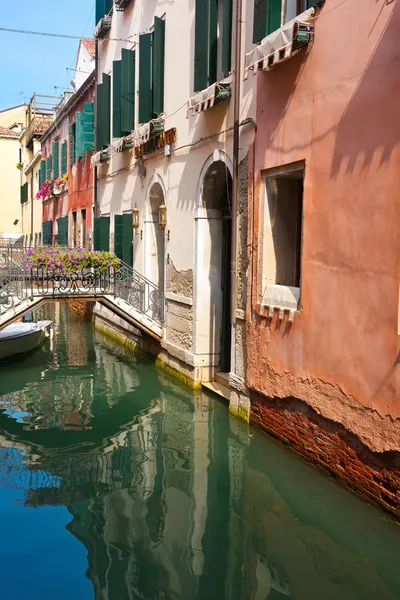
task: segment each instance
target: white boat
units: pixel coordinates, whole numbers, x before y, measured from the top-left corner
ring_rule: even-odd
[[[10,325],[0,331],[0,360],[11,356],[29,352],[39,347],[46,339],[50,337],[52,321],[47,320],[30,323],[21,322]]]

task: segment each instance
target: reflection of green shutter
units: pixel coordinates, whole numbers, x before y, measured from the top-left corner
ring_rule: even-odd
[[[76,145],[75,134],[76,126],[74,122],[69,128],[69,137],[70,159],[70,164],[72,167],[75,163],[76,157]]]
[[[53,176],[56,180],[59,176],[59,143],[56,139],[53,143],[52,147],[53,167]]]
[[[52,176],[52,158],[50,155],[46,160],[46,180],[51,180]]]
[[[223,0],[223,12],[222,35],[222,70],[225,75],[231,71],[232,36],[232,21],[233,9],[232,11],[233,0]]]
[[[143,124],[149,122],[152,117],[152,104],[151,81],[151,46],[152,34],[139,35],[139,122]]]
[[[94,107],[93,103],[84,103],[83,123],[84,127],[84,147],[85,151],[94,151]]]
[[[131,267],[133,266],[133,244],[132,246],[133,238],[133,221],[132,212],[127,214],[123,214],[122,233],[122,260]]]
[[[165,21],[156,17],[155,17],[154,22],[153,45],[153,96],[153,111],[157,116],[163,112],[164,108],[164,82],[165,60]]]
[[[209,65],[208,78],[208,84],[206,85],[211,85],[217,81],[217,71],[218,49],[218,0],[209,0],[210,4],[209,19],[209,56],[208,61]]]
[[[85,143],[84,120],[84,113],[80,112],[76,112],[76,157],[84,157],[86,153],[85,148]]]
[[[208,27],[209,5],[209,0],[196,0],[195,15],[195,38],[194,61],[194,91],[200,91],[204,89],[208,86]]]
[[[66,216],[57,219],[57,223],[58,239],[57,241],[59,246],[68,246],[68,216]]]
[[[121,134],[129,134],[134,129],[135,123],[135,81],[136,55],[135,51],[124,49],[122,49],[121,54]]]
[[[116,256],[120,259],[122,259],[123,239],[122,240],[123,232],[123,215],[114,215],[114,252]]]
[[[113,120],[112,135],[116,138],[120,138],[122,134],[121,131],[121,82],[121,61],[113,61],[113,79],[112,83],[113,91]]]
[[[67,142],[65,139],[62,143],[61,148],[61,176],[65,175],[67,172]]]

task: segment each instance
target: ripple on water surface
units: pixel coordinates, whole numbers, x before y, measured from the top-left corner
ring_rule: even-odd
[[[29,356],[0,365],[0,597],[16,600],[87,600],[161,599],[177,600],[400,600],[400,531],[396,523],[303,462],[255,429],[251,430],[228,413],[226,405],[202,393],[194,393],[171,380],[147,362],[133,359],[75,316],[64,304],[46,308],[55,325],[55,339]]]

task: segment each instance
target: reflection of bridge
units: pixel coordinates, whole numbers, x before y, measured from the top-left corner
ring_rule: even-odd
[[[74,273],[55,274],[50,270],[39,268],[32,268],[26,265],[25,254],[21,251],[12,253],[0,250],[0,330],[45,301],[78,298],[97,301],[126,321],[156,339],[161,341],[163,316],[163,295],[157,286],[127,265],[122,262],[117,270],[110,268],[104,272],[97,272],[89,268],[77,269]]]

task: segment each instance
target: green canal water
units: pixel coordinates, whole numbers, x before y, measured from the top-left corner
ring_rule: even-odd
[[[271,439],[229,415],[226,404],[204,394],[191,392],[144,361],[134,359],[68,311],[67,305],[53,305],[46,310],[55,323],[55,339],[30,356],[0,366],[0,599],[11,600],[162,600],[400,600],[400,528],[392,520],[300,460]]]

